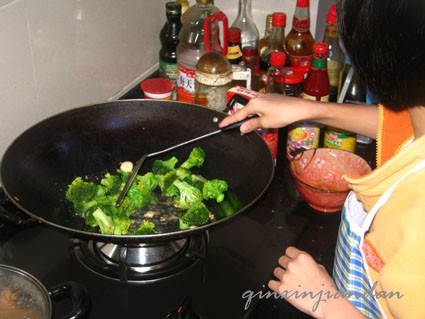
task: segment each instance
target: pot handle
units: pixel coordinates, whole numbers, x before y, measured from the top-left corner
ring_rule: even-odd
[[[71,299],[73,310],[69,313],[59,318],[64,319],[73,319],[84,318],[90,309],[91,301],[89,296],[85,288],[81,285],[75,282],[70,281],[56,285],[50,289],[49,294],[53,302],[54,301],[58,301],[63,299],[67,297]]]

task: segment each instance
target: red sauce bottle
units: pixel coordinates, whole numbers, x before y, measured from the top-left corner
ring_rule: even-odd
[[[330,84],[327,69],[327,58],[329,49],[327,44],[322,42],[316,42],[313,47],[313,58],[311,66],[304,83],[303,89],[302,98],[326,102],[329,101]]]

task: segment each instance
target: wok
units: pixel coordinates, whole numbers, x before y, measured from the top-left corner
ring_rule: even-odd
[[[1,183],[8,198],[20,209],[36,220],[69,232],[75,237],[115,243],[137,243],[167,241],[182,238],[204,230],[236,215],[252,205],[265,191],[272,180],[274,168],[272,156],[267,145],[257,133],[252,133],[242,136],[238,129],[221,134],[148,160],[143,165],[140,175],[150,170],[155,159],[166,159],[173,155],[180,159],[185,159],[194,146],[201,146],[206,152],[206,161],[200,172],[205,178],[219,178],[227,181],[231,192],[237,196],[241,204],[235,214],[200,227],[182,231],[178,229],[169,232],[150,235],[104,235],[85,225],[84,220],[72,211],[72,206],[65,200],[65,191],[76,176],[101,177],[107,172],[114,173],[122,161],[136,161],[141,154],[150,153],[217,129],[217,124],[213,120],[216,116],[220,121],[226,114],[195,105],[171,101],[139,100],[125,100],[76,108],[45,119],[22,133],[8,148],[3,156],[0,169]]]

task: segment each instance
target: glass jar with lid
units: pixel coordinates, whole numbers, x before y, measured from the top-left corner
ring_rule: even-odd
[[[227,90],[231,89],[232,75],[232,69],[231,65],[227,59],[223,54],[216,52],[210,52],[205,54],[201,57],[196,65],[195,78],[195,103],[219,111],[223,111],[226,107]]]

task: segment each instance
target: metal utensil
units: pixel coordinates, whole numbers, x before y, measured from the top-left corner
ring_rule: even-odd
[[[214,131],[183,142],[167,148],[162,150],[141,156],[137,161],[122,191],[116,201],[115,206],[119,207],[123,201],[127,193],[135,179],[142,165],[147,158],[155,156],[175,149],[186,145],[206,138],[215,135],[240,127],[243,123],[255,117],[259,117],[255,114],[254,116],[248,117],[240,121],[231,124],[227,126]]]

